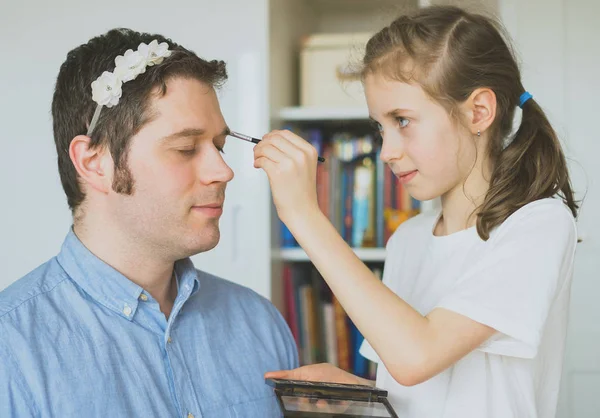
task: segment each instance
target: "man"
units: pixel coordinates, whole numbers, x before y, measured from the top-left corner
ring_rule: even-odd
[[[195,269],[188,257],[215,247],[219,240],[219,222],[227,184],[234,176],[221,155],[228,132],[214,89],[227,79],[224,62],[206,61],[164,37],[123,29],[110,31],[71,51],[59,71],[52,106],[53,123],[60,176],[74,220],[59,254],[0,293],[0,417],[260,417],[279,416],[277,401],[263,379],[265,371],[297,368],[297,355],[294,341],[283,319],[272,305],[252,291]]]

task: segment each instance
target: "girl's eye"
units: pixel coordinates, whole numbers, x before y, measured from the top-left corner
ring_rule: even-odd
[[[396,120],[398,121],[400,128],[404,128],[408,125],[410,121],[408,119],[401,117],[397,117]]]

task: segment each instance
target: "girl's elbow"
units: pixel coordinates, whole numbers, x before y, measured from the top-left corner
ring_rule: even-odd
[[[407,387],[414,386],[424,382],[429,379],[418,373],[407,373],[405,370],[404,372],[396,373],[391,374],[395,381],[401,385]]]
[[[420,384],[430,379],[433,375],[426,364],[416,363],[412,364],[398,365],[389,369],[389,373],[396,382],[403,386],[410,387]]]

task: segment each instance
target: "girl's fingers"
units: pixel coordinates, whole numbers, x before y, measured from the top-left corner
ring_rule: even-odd
[[[277,163],[265,157],[260,157],[255,159],[254,163],[254,167],[263,169],[266,173],[269,178],[276,168]]]
[[[297,147],[303,154],[316,159],[317,155],[317,152],[314,146],[299,136],[295,134],[288,130],[276,130],[264,136],[263,138],[282,138]]]
[[[299,148],[306,152],[311,156],[317,157],[317,152],[315,147],[307,141],[299,136],[288,130],[277,131],[278,134],[292,143]]]
[[[269,378],[274,379],[283,379],[294,380],[293,376],[295,371],[291,370],[281,370],[279,371],[274,371],[265,373],[264,377],[267,379]]]
[[[254,147],[254,156],[255,160],[259,158],[266,158],[276,163],[280,163],[285,160],[289,158],[285,152],[274,146],[268,142],[261,142]]]
[[[267,134],[261,142],[265,145],[271,145],[277,148],[289,156],[296,161],[302,161],[304,151],[290,140],[279,133],[281,131],[276,131],[275,133]]]

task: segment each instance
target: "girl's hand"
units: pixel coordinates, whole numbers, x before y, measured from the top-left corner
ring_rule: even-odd
[[[280,219],[287,224],[299,216],[306,216],[319,210],[317,199],[316,184],[317,151],[310,143],[289,131],[273,131],[263,137],[260,143],[254,147],[254,167],[263,169],[268,176],[275,205]]]
[[[324,382],[348,384],[356,384],[374,386],[374,382],[354,375],[332,365],[328,363],[317,364],[300,367],[292,370],[285,370],[265,373],[265,378],[312,381],[315,382]]]

